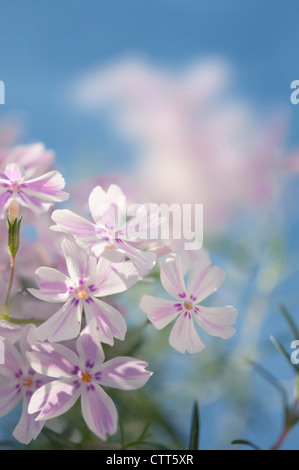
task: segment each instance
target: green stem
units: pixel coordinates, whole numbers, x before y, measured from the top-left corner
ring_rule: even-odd
[[[5,300],[4,306],[7,307],[8,305],[9,300],[12,288],[14,278],[15,270],[15,256],[11,256],[11,268],[9,281],[8,288]]]

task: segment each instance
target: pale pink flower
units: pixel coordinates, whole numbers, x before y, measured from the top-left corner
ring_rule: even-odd
[[[167,300],[145,295],[141,299],[140,308],[147,314],[150,321],[157,329],[161,329],[175,320],[169,339],[170,344],[181,353],[195,353],[204,349],[204,345],[199,337],[195,327],[194,321],[210,335],[219,337],[223,339],[228,339],[235,333],[235,329],[230,326],[236,321],[237,310],[233,306],[213,307],[207,307],[198,304],[220,288],[225,276],[224,271],[218,267],[211,267],[211,262],[206,252],[202,251],[201,255],[190,271],[188,279],[187,288],[185,285],[181,260],[178,255],[169,256],[161,265],[161,282],[165,290],[176,300]]]
[[[36,273],[40,289],[28,289],[31,294],[44,301],[62,303],[64,304],[57,312],[36,329],[36,335],[39,340],[60,341],[76,338],[80,333],[83,308],[85,313],[87,325],[90,327],[96,341],[113,345],[113,338],[124,339],[127,327],[124,319],[120,312],[107,303],[97,298],[125,291],[140,279],[135,267],[130,261],[114,263],[102,257],[98,260],[87,253],[73,241],[65,239],[61,245],[65,258],[69,276],[54,268],[44,267],[37,269]]]
[[[53,211],[52,218],[57,225],[51,228],[55,230],[62,230],[72,234],[80,244],[89,249],[98,257],[103,254],[111,259],[120,259],[126,256],[131,260],[142,274],[144,274],[152,269],[156,261],[156,253],[149,251],[145,251],[138,248],[138,240],[134,228],[138,226],[138,235],[145,238],[150,229],[159,225],[159,218],[157,213],[151,214],[147,217],[137,213],[136,217],[132,217],[129,222],[126,221],[125,200],[124,196],[120,188],[117,185],[111,184],[106,192],[99,186],[95,187],[92,191],[89,197],[89,208],[94,221],[88,220],[67,209]]]
[[[38,213],[48,209],[53,203],[63,201],[68,199],[69,195],[61,190],[65,187],[65,180],[60,173],[56,171],[52,171],[38,177],[30,179],[26,178],[24,171],[17,163],[12,163],[7,165],[4,171],[0,173],[0,214],[4,217],[11,200],[17,200],[19,204],[32,210]]]
[[[22,167],[25,173],[26,178],[31,178],[43,174],[49,170],[54,161],[55,154],[52,150],[46,149],[44,144],[40,142],[37,142],[32,144],[26,145],[18,145],[8,149],[6,149],[4,158],[4,151],[2,151],[3,164],[0,159],[1,167],[4,167],[8,164],[15,163]]]
[[[234,94],[228,87],[232,77],[232,66],[218,59],[195,62],[182,68],[174,69],[161,68],[142,60],[127,58],[93,71],[81,79],[76,89],[76,98],[83,107],[99,108],[112,107],[116,132],[138,148],[138,157],[134,171],[134,185],[136,192],[144,198],[160,203],[204,203],[205,232],[215,235],[216,231],[226,229],[233,218],[253,210],[254,215],[265,213],[279,198],[287,180],[299,171],[299,149],[289,152],[286,145],[287,127],[286,117],[279,112],[266,117],[259,115],[251,105]]]
[[[83,417],[90,430],[104,441],[108,434],[114,434],[117,429],[117,410],[113,401],[101,387],[105,386],[124,390],[137,390],[145,385],[152,373],[146,370],[147,363],[131,357],[116,357],[104,363],[104,354],[101,346],[97,345],[89,334],[82,333],[77,340],[77,353],[60,344],[40,343],[32,346],[33,352],[29,352],[27,356],[32,368],[38,373],[44,374],[56,380],[51,381],[38,389],[31,398],[28,411],[34,414],[37,423],[41,423],[46,420],[60,416],[70,409],[81,396],[81,408]]]
[[[30,348],[27,339],[27,334],[30,327],[27,326],[24,330],[20,342],[20,350],[6,338],[2,340],[4,343],[4,364],[0,366],[0,416],[6,415],[22,401],[22,408],[21,417],[12,434],[20,443],[27,444],[38,436],[45,422],[41,422],[35,421],[37,414],[28,414],[28,406],[31,396],[39,387],[50,379],[41,375],[32,369],[26,358],[26,353]]]

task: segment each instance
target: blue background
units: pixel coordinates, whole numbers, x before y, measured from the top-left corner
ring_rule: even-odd
[[[108,0],[53,0],[49,1],[31,0],[0,0],[0,79],[4,81],[6,89],[6,103],[0,107],[0,116],[17,115],[24,119],[26,126],[25,142],[43,141],[47,147],[55,149],[58,164],[66,178],[76,178],[80,169],[85,175],[92,174],[93,165],[80,167],[80,157],[84,151],[92,156],[105,155],[99,162],[102,171],[112,170],[116,166],[128,171],[129,147],[113,131],[108,118],[99,119],[72,106],[69,90],[75,78],[100,65],[105,65],[133,55],[158,65],[182,67],[207,56],[215,56],[228,60],[236,70],[235,93],[245,97],[256,111],[262,113],[281,108],[289,113],[289,134],[285,145],[291,149],[299,145],[299,107],[290,103],[290,82],[299,78],[298,59],[299,35],[298,20],[299,6],[296,0],[281,1],[275,0],[180,0]],[[244,437],[266,446],[274,440],[279,430],[281,416],[277,413],[274,417],[254,407],[248,419],[248,428]],[[284,202],[286,224],[284,228],[287,239],[287,254],[296,262],[298,255],[298,185],[296,181],[287,190]],[[273,309],[281,299],[287,298],[289,307],[296,312],[298,297],[298,277],[296,273],[279,287],[272,300]],[[210,413],[208,405],[203,412],[203,448],[214,448],[213,437],[217,420],[217,406]],[[278,356],[274,355],[269,361],[269,367],[284,379],[290,380],[288,365]],[[285,327],[278,314],[274,320],[265,323],[263,333],[265,338]],[[259,378],[253,378],[258,396],[265,393],[263,400],[271,393]],[[295,430],[286,443],[285,448],[297,445],[299,433]],[[274,422],[276,435],[270,431]]]

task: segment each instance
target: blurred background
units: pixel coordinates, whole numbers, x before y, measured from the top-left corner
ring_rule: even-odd
[[[233,439],[249,439],[264,449],[273,445],[279,436],[284,421],[278,391],[254,370],[247,360],[256,361],[279,379],[292,400],[294,381],[293,370],[268,339],[271,334],[277,337],[291,355],[292,336],[279,307],[284,305],[298,324],[299,198],[299,107],[290,103],[291,81],[299,79],[297,49],[299,42],[298,1],[218,0],[154,0],[141,2],[137,0],[84,0],[44,1],[0,0],[0,78],[5,84],[5,105],[0,105],[0,140],[3,147],[21,143],[42,142],[56,153],[56,166],[66,178],[67,189],[78,203],[86,200],[95,183],[106,185],[116,181],[132,198],[142,201],[204,203],[204,242],[213,262],[226,270],[226,280],[220,291],[211,297],[209,305],[233,304],[239,312],[235,336],[228,342],[203,336],[207,349],[197,356],[181,355],[168,347],[167,334],[146,329],[144,345],[138,351],[156,373],[149,387],[150,403],[146,397],[139,407],[158,406],[166,420],[153,431],[153,440],[159,439],[172,446],[187,445],[193,402],[198,399],[201,412],[201,430],[200,447],[204,449],[234,448],[230,444]],[[137,306],[141,295],[140,288],[128,295],[129,319],[135,329],[145,321]],[[15,413],[0,420],[0,438],[7,441],[15,423]],[[298,448],[299,428],[293,430],[282,448]],[[153,286],[144,285],[143,293],[155,293]]]

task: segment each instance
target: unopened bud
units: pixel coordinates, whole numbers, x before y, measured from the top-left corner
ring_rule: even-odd
[[[7,217],[8,229],[8,248],[10,253],[12,257],[15,257],[19,249],[20,237],[20,227],[21,219],[15,218],[14,218],[12,222],[10,218],[10,213]]]
[[[10,222],[12,223],[18,218],[19,214],[19,204],[17,200],[15,199],[14,199],[10,202],[8,210]]]

